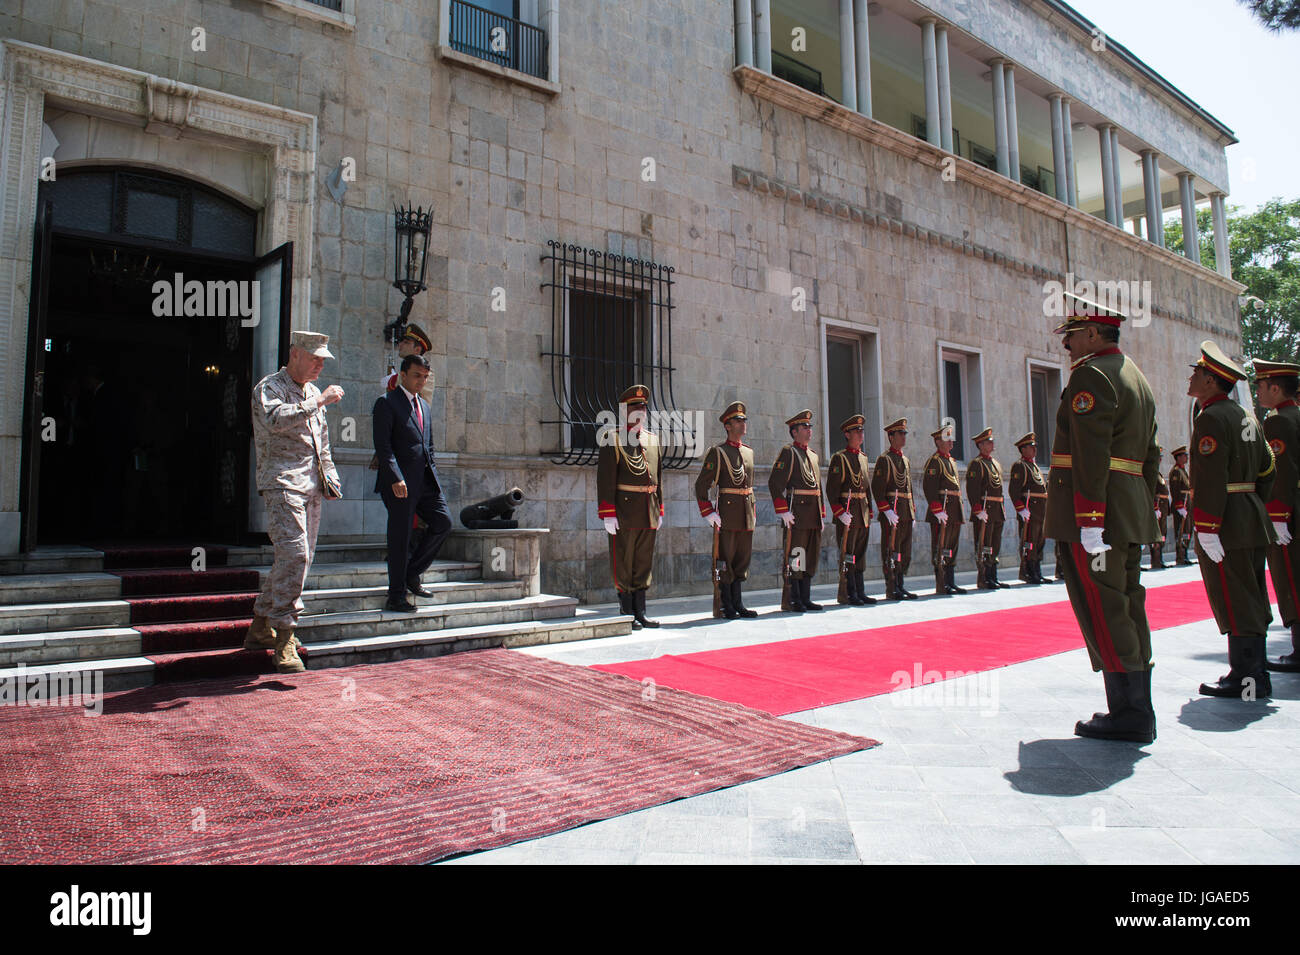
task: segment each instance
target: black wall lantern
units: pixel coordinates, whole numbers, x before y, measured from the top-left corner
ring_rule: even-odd
[[[384,339],[395,346],[402,333],[412,308],[414,296],[428,288],[425,282],[428,246],[432,221],[432,209],[426,212],[422,207],[412,209],[409,205],[405,208],[395,207],[395,268],[393,286],[405,296],[398,317],[384,328]]]

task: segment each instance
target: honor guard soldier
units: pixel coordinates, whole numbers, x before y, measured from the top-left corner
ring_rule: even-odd
[[[1169,473],[1168,481],[1174,517],[1175,541],[1175,561],[1177,566],[1192,565],[1188,555],[1191,539],[1192,520],[1190,512],[1192,492],[1186,446],[1180,446],[1173,451],[1175,464]]]
[[[890,447],[878,457],[873,470],[871,488],[879,513],[882,533],[881,550],[887,599],[916,599],[917,595],[906,590],[904,580],[910,564],[912,531],[914,518],[909,460],[903,455],[907,434],[907,418],[901,418],[885,426]]]
[[[992,428],[987,428],[972,439],[980,454],[968,466],[966,477],[966,490],[971,509],[971,519],[976,552],[976,563],[980,570],[978,585],[979,589],[996,589],[1009,587],[997,580],[997,568],[1004,517],[1004,491],[1001,467],[992,457],[994,446]]]
[[[1152,505],[1158,461],[1154,397],[1142,371],[1117,347],[1123,314],[1068,296],[1069,317],[1055,329],[1074,362],[1057,413],[1048,484],[1046,535],[1055,540],[1058,571],[1064,576],[1072,607],[1086,643],[1093,670],[1103,671],[1108,711],[1076,724],[1076,736],[1150,743],[1155,739],[1156,727],[1150,692],[1151,640],[1140,576],[1141,550],[1156,534]]]
[[[1203,695],[1252,699],[1271,695],[1271,682],[1265,667],[1265,641],[1271,614],[1265,579],[1266,551],[1274,539],[1264,502],[1270,500],[1276,472],[1273,453],[1255,418],[1229,397],[1237,382],[1247,377],[1245,371],[1210,340],[1201,344],[1201,357],[1189,377],[1188,395],[1196,399],[1201,409],[1193,421],[1191,479],[1194,490],[1193,520],[1196,531],[1196,551],[1209,600],[1220,632],[1228,636],[1230,672],[1215,683],[1199,686]]]
[[[928,505],[926,520],[930,527],[936,591],[938,595],[965,594],[966,590],[955,585],[955,559],[959,544],[961,526],[964,522],[959,478],[956,465],[950,454],[954,442],[952,428],[943,426],[931,433],[937,451],[926,461],[923,478],[923,489]]]
[[[1163,553],[1164,543],[1167,539],[1168,527],[1168,521],[1171,511],[1171,496],[1169,486],[1163,474],[1158,470],[1156,491],[1153,511],[1157,521],[1159,536],[1150,546],[1151,565],[1149,570],[1165,569],[1166,565],[1163,560]]]
[[[1019,579],[1034,585],[1045,583],[1041,571],[1047,491],[1046,482],[1036,462],[1036,436],[1031,431],[1015,443],[1021,455],[1011,466],[1008,489],[1017,516],[1020,544],[1020,564]]]
[[[835,453],[829,463],[826,489],[836,527],[836,539],[841,559],[840,592],[837,599],[840,604],[874,605],[877,600],[866,595],[864,587],[865,557],[868,544],[870,523],[873,515],[868,475],[869,463],[861,451],[864,434],[864,416],[856,413],[840,425],[847,447]]]
[[[610,537],[611,567],[622,613],[634,616],[633,628],[658,627],[658,622],[646,618],[646,592],[650,583],[655,540],[664,512],[661,485],[661,451],[657,438],[644,428],[649,392],[645,385],[634,385],[622,393],[618,401],[626,406],[626,430],[609,436],[599,449],[597,479],[598,513]]]
[[[1300,407],[1297,403],[1297,395],[1300,390],[1300,363],[1254,360],[1259,405],[1270,410],[1263,423],[1264,434],[1275,457],[1276,477],[1267,509],[1278,542],[1268,548],[1268,560],[1280,616],[1291,632],[1292,651],[1275,660],[1266,660],[1266,668],[1279,672],[1298,672],[1300,668],[1300,588],[1296,580],[1300,570],[1300,541],[1296,541],[1296,524],[1297,486],[1300,481]]]
[[[722,615],[727,619],[757,617],[757,613],[744,607],[741,596],[742,582],[747,579],[752,553],[753,534],[756,524],[756,511],[753,484],[754,458],[752,449],[741,442],[748,428],[745,403],[737,401],[730,404],[719,418],[727,433],[727,440],[706,452],[702,469],[694,487],[701,514],[714,529],[717,551],[716,557],[724,566],[717,572]],[[708,492],[715,485],[718,489],[717,507],[710,502]]]
[[[805,409],[786,421],[793,442],[781,450],[771,472],[769,487],[776,513],[786,529],[786,542],[783,573],[790,578],[789,605],[794,612],[819,611],[824,609],[811,601],[811,582],[817,571],[825,513],[820,482],[818,457],[808,446],[811,433],[812,411]]]

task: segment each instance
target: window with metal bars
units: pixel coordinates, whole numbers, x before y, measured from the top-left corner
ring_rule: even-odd
[[[550,277],[541,287],[550,290],[552,307],[551,347],[542,356],[550,361],[553,393],[560,416],[541,423],[558,427],[558,447],[546,453],[557,463],[579,465],[596,463],[604,414],[618,416],[618,396],[633,384],[645,384],[650,390],[651,430],[657,417],[676,416],[671,362],[672,268],[652,262],[550,240],[542,262],[550,264]],[[694,459],[684,443],[663,443],[663,467],[684,468]]]

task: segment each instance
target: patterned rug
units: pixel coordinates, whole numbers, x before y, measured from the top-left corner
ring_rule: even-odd
[[[84,716],[80,707],[3,707],[0,714],[0,863],[417,863],[518,842],[627,812],[749,781],[877,745],[875,741],[781,720],[744,707],[505,650],[489,650],[443,657],[276,676],[153,686],[106,696],[102,716]]]

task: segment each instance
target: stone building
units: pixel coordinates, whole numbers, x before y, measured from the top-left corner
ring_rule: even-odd
[[[828,455],[839,443],[834,423],[860,409],[868,420],[866,451],[880,452],[883,423],[905,414],[914,428],[908,447],[917,474],[939,420],[951,416],[970,456],[969,436],[993,426],[1005,466],[1021,432],[1038,430],[1044,460],[1067,361],[1043,308],[1049,283],[1078,280],[1139,291],[1122,343],[1153,383],[1166,448],[1189,438],[1186,366],[1204,337],[1239,352],[1238,285],[1226,272],[1227,127],[1059,0],[879,0],[315,0],[18,0],[0,11],[0,555],[89,537],[245,540],[261,530],[261,504],[248,493],[248,388],[280,362],[289,325],[326,332],[337,357],[322,376],[348,392],[329,414],[347,499],[325,507],[324,541],[382,538],[386,514],[373,488],[369,413],[392,354],[381,330],[396,315],[394,207],[433,208],[426,284],[410,315],[433,339],[435,434],[451,509],[519,485],[522,525],[551,528],[542,553],[542,588],[592,599],[612,598],[605,535],[595,513],[596,418],[632,380],[650,385],[658,409],[704,425],[705,444],[720,440],[717,413],[735,397],[747,401],[761,485],[786,436],[782,421],[804,406],[816,411],[814,445]],[[707,590],[709,534],[690,493],[698,462],[683,443],[665,480],[669,501],[651,595]],[[178,274],[202,284],[257,281],[257,315],[159,316],[152,283]],[[1162,246],[1162,210],[1213,204],[1219,272]],[[779,536],[770,501],[761,492],[753,587],[776,581]],[[77,402],[101,386],[113,397],[106,418],[77,417]],[[929,542],[920,531],[914,550],[922,574]],[[87,495],[108,499],[107,514],[91,515]]]

